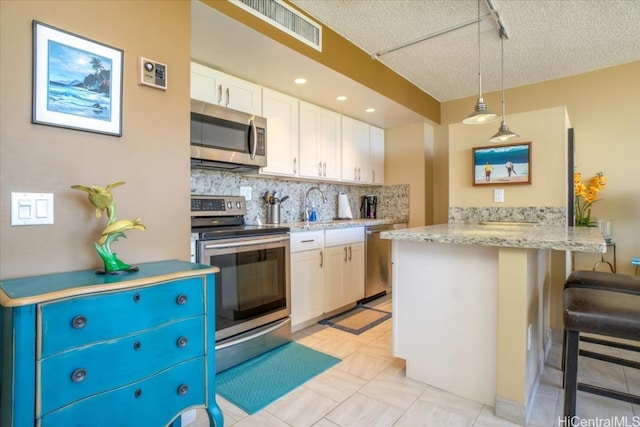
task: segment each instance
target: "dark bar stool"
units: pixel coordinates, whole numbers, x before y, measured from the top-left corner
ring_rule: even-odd
[[[631,276],[606,272],[596,271],[579,270],[572,273],[565,282],[564,289],[571,288],[581,288],[596,289],[631,294],[636,295],[640,295],[640,282]],[[581,336],[580,341],[586,342],[633,351],[640,352],[640,347],[609,340],[587,336]],[[581,355],[602,360],[600,353],[581,351]],[[566,330],[563,337],[562,371],[564,371],[565,358]]]
[[[606,337],[640,341],[640,294],[630,293],[599,289],[592,286],[581,287],[566,287],[563,293],[564,317],[564,328],[566,335],[566,347],[564,377],[565,388],[564,399],[564,417],[575,417],[576,399],[578,390],[629,402],[635,404],[640,404],[640,396],[583,383],[577,383],[578,371],[578,362],[580,333],[587,333],[596,334]],[[611,356],[601,355],[600,360],[640,369],[640,363]]]

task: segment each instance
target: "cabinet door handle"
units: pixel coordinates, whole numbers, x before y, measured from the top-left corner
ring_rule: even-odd
[[[133,296],[133,301],[136,303],[140,301],[141,297],[139,293],[135,293]]]
[[[326,177],[326,162],[323,162],[323,177]]]
[[[230,90],[228,87],[225,92],[227,97],[226,107],[229,107],[230,103]]]
[[[352,259],[352,249],[351,244],[348,248],[349,255],[348,258],[350,262]]]
[[[221,105],[222,103],[222,84],[218,85],[218,104]]]
[[[358,168],[358,178],[357,178],[359,182],[361,179],[361,170],[362,169]]]
[[[78,383],[84,381],[87,375],[87,371],[84,368],[80,368],[73,371],[71,377],[72,381]]]
[[[177,346],[181,348],[182,348],[186,347],[188,343],[188,339],[185,337],[180,337],[177,341]]]
[[[294,157],[293,160],[293,173],[296,174],[297,172],[297,157]]]
[[[73,318],[71,324],[72,322],[72,327],[75,329],[81,329],[85,327],[87,323],[87,320],[85,316],[81,315],[80,315]]]
[[[135,341],[133,346],[134,350],[138,351],[141,347],[141,342],[139,341]]]
[[[320,251],[320,267],[323,268],[323,251]]]
[[[322,162],[319,162],[318,165],[318,176],[322,176]]]
[[[182,294],[177,297],[176,301],[178,305],[183,305],[187,303],[187,296],[183,294]]]
[[[354,181],[357,181],[358,177],[358,170],[356,166],[354,169]]]
[[[377,181],[375,179],[375,171],[376,170],[372,171],[372,182],[373,182]]]
[[[141,397],[142,395],[142,390],[140,389],[136,389],[134,392],[134,397],[137,398]]]
[[[301,243],[311,243],[315,242],[315,239],[310,239],[306,240],[302,240]]]
[[[344,250],[344,262],[347,262],[347,248],[345,245]]]
[[[179,395],[184,396],[188,393],[188,386],[185,384],[183,384],[178,387],[177,392]]]

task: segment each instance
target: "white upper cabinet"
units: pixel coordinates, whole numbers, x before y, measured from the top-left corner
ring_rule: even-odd
[[[191,98],[245,112],[251,114],[262,115],[261,86],[255,84],[204,66],[191,61]]]
[[[299,104],[300,138],[299,154],[300,160],[299,176],[324,180],[340,180],[341,138],[341,118],[340,114],[300,100]]]
[[[293,176],[298,174],[299,121],[298,116],[298,99],[263,87],[263,115],[267,120],[267,166],[262,168],[262,173]]]
[[[369,141],[369,125],[346,116],[342,116],[342,158],[341,177],[342,181],[362,183],[369,182],[370,178]]]
[[[385,149],[384,130],[370,125],[370,168],[369,181],[374,184],[384,184],[384,161]]]

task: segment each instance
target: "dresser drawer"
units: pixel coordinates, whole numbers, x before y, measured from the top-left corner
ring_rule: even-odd
[[[177,365],[172,368],[139,382],[101,394],[86,398],[52,412],[41,418],[41,427],[67,427],[160,426],[164,426],[181,411],[192,406],[203,406],[207,403],[205,397],[206,390],[205,383],[207,379],[205,367],[206,360],[203,356]]]
[[[157,286],[140,288],[128,291],[108,292],[38,305],[39,337],[39,359],[56,353],[97,342],[117,338],[150,328],[150,327],[180,319],[204,314],[204,277],[193,277],[168,282]]]
[[[117,340],[98,343],[51,356],[38,362],[39,374],[38,383],[41,405],[37,415],[41,416],[76,400],[134,382],[160,371],[180,362],[205,355],[205,341],[204,315],[169,324]]]

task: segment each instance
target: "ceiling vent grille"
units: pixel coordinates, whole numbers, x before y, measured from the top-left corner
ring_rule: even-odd
[[[319,51],[322,51],[322,27],[280,0],[229,0],[234,4],[246,10],[259,18]]]

